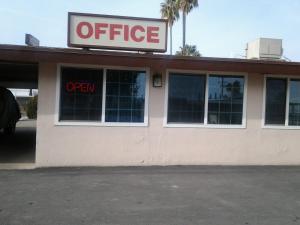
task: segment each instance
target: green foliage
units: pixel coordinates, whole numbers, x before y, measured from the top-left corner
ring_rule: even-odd
[[[164,18],[168,20],[168,23],[170,27],[174,25],[172,24],[179,19],[179,10],[178,5],[176,1],[177,0],[165,0],[165,2],[161,3],[161,10],[160,10],[162,18]]]
[[[36,119],[37,117],[37,108],[38,96],[35,96],[29,100],[26,106],[26,113],[29,119]]]
[[[170,30],[170,43],[171,55],[172,53],[172,27],[174,23],[175,22],[180,18],[179,13],[181,10],[183,17],[183,48],[186,44],[186,17],[194,8],[198,7],[198,0],[164,0],[164,1],[161,5],[161,10],[160,10],[162,18],[163,18],[167,19],[169,24]]]
[[[177,4],[179,9],[186,14],[187,14],[193,10],[191,9],[198,7],[198,0],[177,0]]]
[[[180,51],[178,51],[177,50],[176,55],[183,56],[194,56],[201,57],[201,55],[199,51],[197,49],[196,45],[187,45],[187,43],[184,47],[180,47]]]
[[[173,40],[172,33],[172,27],[175,21],[177,21],[179,18],[179,9],[176,0],[165,0],[165,2],[161,3],[161,8],[160,13],[161,11],[161,17],[168,20],[168,24],[170,28],[170,52],[172,56],[172,38]]]

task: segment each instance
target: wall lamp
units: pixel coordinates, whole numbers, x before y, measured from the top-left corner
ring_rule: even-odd
[[[155,73],[153,76],[153,87],[162,87],[162,74],[158,73]]]

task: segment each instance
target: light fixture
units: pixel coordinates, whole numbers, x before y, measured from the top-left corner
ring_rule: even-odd
[[[153,87],[162,87],[162,75],[158,73],[157,73],[153,75]]]

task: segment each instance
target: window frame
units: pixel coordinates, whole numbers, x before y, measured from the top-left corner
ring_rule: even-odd
[[[290,92],[290,82],[293,78],[294,79],[300,80],[300,76],[294,75],[277,75],[267,74],[265,75],[264,76],[263,96],[262,117],[262,128],[267,129],[285,129],[296,130],[300,129],[300,126],[297,126],[289,125],[289,112]],[[286,97],[286,106],[285,111],[286,109],[285,116],[285,124],[283,125],[275,125],[265,124],[266,108],[266,92],[267,78],[274,78],[274,79],[278,78],[285,79],[287,80]]]
[[[247,119],[246,121],[247,115],[247,97],[248,75],[247,73],[229,72],[212,71],[190,70],[167,69],[165,79],[165,91],[164,106],[164,110],[163,127],[170,128],[205,128],[228,129],[245,129],[246,127]],[[183,123],[168,123],[167,119],[168,113],[168,109],[169,77],[170,73],[185,73],[199,75],[205,75],[206,79],[205,91],[204,122],[200,124],[199,123],[195,124]],[[224,76],[242,76],[244,79],[244,86],[243,107],[243,111],[242,124],[238,125],[224,124],[208,124],[208,103],[209,81],[209,75]]]
[[[167,81],[166,84],[165,101],[167,102],[165,103],[164,112],[167,114],[165,115],[164,116],[165,124],[166,124],[171,127],[173,126],[171,125],[176,125],[173,127],[177,127],[177,125],[185,125],[183,124],[189,125],[192,127],[196,126],[200,126],[204,124],[202,123],[184,123],[168,122],[168,116],[169,98],[169,74],[172,73],[177,73],[181,75],[182,75],[182,73],[181,71],[177,72],[169,71],[166,76]],[[207,85],[207,77],[206,73],[194,73],[182,72],[187,74],[184,76],[193,76],[197,75],[204,76],[205,78],[205,88],[208,86]],[[204,95],[204,116],[203,121],[205,120],[206,114],[206,109],[205,111],[206,105],[206,98],[207,94],[206,89],[205,90]],[[167,100],[166,98],[167,95]]]
[[[144,127],[148,126],[149,122],[149,118],[148,114],[149,110],[149,94],[150,72],[150,68],[133,67],[117,66],[95,65],[77,64],[59,63],[57,64],[56,85],[56,93],[55,114],[55,118],[54,125],[59,126],[97,126],[120,127]],[[96,69],[103,70],[103,77],[102,100],[102,108],[101,121],[59,121],[60,106],[61,84],[61,67],[77,68],[88,69]],[[145,93],[144,116],[144,123],[119,122],[105,122],[105,115],[106,93],[106,80],[107,70],[114,70],[145,71],[146,80],[145,87]]]
[[[247,99],[248,91],[247,93],[248,87],[247,89],[248,83],[248,73],[227,72],[213,71],[191,70],[189,70],[167,69],[166,73],[165,84],[165,91],[164,108],[164,112],[163,127],[170,128],[172,127],[177,128],[205,128],[228,129],[245,129],[247,126]],[[178,123],[168,123],[168,103],[169,95],[168,97],[169,89],[169,73],[183,73],[205,75],[206,77],[205,92],[204,115],[204,122],[200,124]],[[243,108],[243,113],[242,124],[238,125],[232,124],[208,124],[208,102],[209,80],[209,75],[230,76],[240,76],[244,77],[244,85]]]

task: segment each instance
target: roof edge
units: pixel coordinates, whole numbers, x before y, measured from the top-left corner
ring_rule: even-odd
[[[163,60],[163,59],[168,60],[173,60],[196,61],[203,61],[216,62],[241,63],[254,64],[277,65],[283,65],[300,66],[300,62],[274,61],[276,60],[258,60],[234,58],[205,57],[183,56],[170,55],[166,54],[148,53],[141,53],[120,51],[106,50],[96,50],[94,49],[90,50],[73,48],[51,47],[42,46],[36,47],[20,45],[8,44],[0,44],[0,51],[3,50],[15,51],[34,52],[58,53],[67,54],[90,55],[115,56],[131,57],[140,58],[145,58]]]

